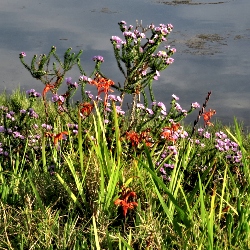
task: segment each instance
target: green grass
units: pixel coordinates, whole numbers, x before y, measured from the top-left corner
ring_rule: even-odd
[[[8,107],[8,111],[1,110],[0,126],[12,128],[13,132],[0,132],[1,149],[8,154],[0,154],[0,249],[249,249],[250,198],[248,194],[250,190],[249,155],[250,137],[246,132],[242,133],[242,127],[236,120],[234,125],[227,127],[218,122],[205,130],[212,134],[209,139],[199,135],[197,130],[191,139],[181,138],[174,144],[169,141],[156,140],[149,146],[142,142],[134,148],[126,137],[126,124],[123,118],[113,111],[113,122],[111,127],[103,123],[101,111],[97,107],[95,112],[85,119],[77,115],[77,109],[71,111],[78,126],[78,135],[74,134],[67,124],[72,122],[71,118],[65,114],[58,114],[52,104],[48,104],[49,124],[53,127],[50,133],[68,132],[64,139],[59,141],[59,145],[54,145],[53,137],[47,135],[42,127],[46,120],[43,102],[39,99],[32,102],[32,107],[39,115],[38,120],[19,114],[20,109],[28,109],[31,104],[24,94],[17,91],[10,96],[4,94],[0,95],[0,106]],[[238,163],[226,158],[227,152],[216,149],[215,132],[223,131],[231,142],[237,143],[242,154],[242,160]],[[114,204],[124,190],[136,193],[136,197],[130,197],[127,202],[136,202],[137,206],[128,210],[126,217],[123,216],[123,207]],[[6,119],[6,112],[15,111],[15,121]],[[162,175],[161,168],[170,163],[174,169],[166,168],[166,178]],[[19,131],[25,138],[14,138],[13,134],[14,130]],[[176,145],[177,153],[169,152],[168,146]],[[40,138],[31,144],[31,137],[39,134]],[[188,125],[184,125],[184,129],[191,131]],[[162,160],[163,153],[169,155]],[[200,144],[195,143],[199,138]],[[201,147],[202,142],[205,146]]]

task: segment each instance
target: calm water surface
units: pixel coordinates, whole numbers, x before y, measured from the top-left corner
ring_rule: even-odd
[[[73,51],[84,50],[81,60],[86,72],[90,73],[94,65],[91,59],[94,55],[103,55],[105,59],[102,69],[107,76],[116,81],[123,81],[116,67],[109,38],[113,35],[121,36],[117,23],[123,19],[129,24],[135,25],[137,20],[142,20],[145,25],[149,24],[170,23],[174,24],[174,30],[171,34],[168,42],[178,50],[174,56],[175,62],[161,75],[160,80],[154,83],[154,89],[158,100],[168,104],[171,99],[171,94],[175,94],[180,97],[180,103],[183,108],[188,109],[192,101],[203,102],[208,91],[213,91],[208,107],[217,110],[217,118],[227,124],[233,122],[233,116],[236,116],[248,126],[250,125],[250,40],[250,0],[197,0],[173,1],[128,0],[124,1],[114,0],[104,0],[100,1],[88,0],[12,0],[2,0],[0,4],[0,56],[0,89],[11,91],[19,86],[24,90],[32,88],[41,91],[43,87],[41,83],[33,79],[23,67],[19,61],[18,56],[21,51],[25,51],[27,55],[26,59],[28,63],[34,54],[47,53],[53,44],[57,47],[57,51],[62,55],[68,47],[72,47]],[[78,70],[73,70],[70,76],[77,82],[79,75]]]

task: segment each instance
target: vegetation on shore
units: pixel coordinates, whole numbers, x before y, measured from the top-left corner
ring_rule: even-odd
[[[4,92],[0,98],[0,249],[246,249],[250,248],[249,241],[250,200],[248,195],[250,187],[249,155],[250,149],[250,136],[235,119],[234,126],[226,127],[218,122],[212,123],[213,116],[217,112],[208,108],[211,92],[209,92],[202,106],[195,102],[185,111],[178,102],[179,98],[173,94],[170,106],[155,100],[153,93],[152,84],[173,61],[172,56],[176,49],[166,46],[164,51],[157,51],[172,30],[172,25],[149,26],[145,28],[137,24],[136,29],[122,21],[119,25],[125,40],[115,36],[111,38],[117,64],[125,80],[123,84],[114,82],[103,74],[100,69],[104,59],[100,55],[93,58],[96,64],[92,73],[87,76],[80,62],[81,51],[77,54],[71,53],[71,49],[67,50],[62,61],[57,54],[54,46],[47,55],[34,56],[30,66],[24,60],[26,55],[23,51],[20,55],[21,61],[35,79],[40,80],[44,85],[43,93],[38,93],[33,88],[24,93],[16,90],[8,97]],[[76,83],[65,75],[75,65],[79,68],[81,75]],[[197,118],[192,126],[184,124],[185,117],[198,108]],[[123,109],[125,95],[132,96],[132,101],[127,110]],[[73,96],[77,93],[81,95],[81,99],[75,102]],[[96,92],[87,90],[90,85],[96,87]],[[113,95],[112,90],[118,91],[120,95]],[[148,39],[145,32],[151,32]]]

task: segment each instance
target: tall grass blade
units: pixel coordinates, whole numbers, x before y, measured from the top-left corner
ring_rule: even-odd
[[[95,239],[95,245],[97,250],[98,250],[102,249],[100,247],[98,234],[96,224],[95,216],[94,215],[92,216],[93,224]]]

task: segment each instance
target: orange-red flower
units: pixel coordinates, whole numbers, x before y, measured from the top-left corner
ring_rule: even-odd
[[[58,140],[62,140],[67,134],[68,136],[68,132],[66,131],[64,131],[57,134],[54,134],[47,132],[44,134],[47,136],[53,137],[54,139],[54,145],[57,145],[58,144]]]
[[[118,206],[122,206],[123,214],[125,218],[128,210],[129,209],[134,209],[137,205],[138,207],[138,203],[133,201],[134,198],[136,198],[136,193],[129,190],[131,189],[124,187],[122,187],[122,191],[118,194],[120,194],[120,198],[116,199],[114,202],[115,205]]]
[[[94,107],[94,105],[88,102],[84,102],[86,103],[80,104],[81,109],[80,107],[80,113],[83,115],[88,116],[92,111]]]
[[[45,96],[48,91],[54,89],[55,88],[54,84],[46,84],[45,88],[44,89],[42,94],[43,98],[44,100],[45,98]]]
[[[100,95],[100,94],[104,92],[105,94],[104,102],[104,106],[106,107],[108,94],[109,91],[112,92],[114,91],[110,89],[111,86],[115,84],[112,80],[100,77],[96,77],[94,80],[90,81],[90,84],[95,85],[97,87],[98,95],[99,97]]]
[[[140,137],[140,141],[144,140],[143,141],[145,142],[146,146],[150,147],[152,145],[152,141],[153,141],[151,136],[150,135],[150,129],[146,129],[146,130],[141,132]]]
[[[209,111],[205,112],[205,110],[203,114],[202,114],[204,121],[204,126],[213,126],[213,125],[210,121],[211,117],[215,114],[216,114],[216,111],[214,110],[209,109]]]
[[[179,123],[173,123],[172,122],[171,127],[165,127],[163,128],[163,132],[161,133],[161,137],[162,137],[170,141],[175,142],[176,139],[172,136],[174,136],[174,132],[175,132],[179,129],[180,125]]]
[[[64,131],[60,133],[55,135],[54,138],[54,145],[57,145],[58,144],[58,140],[62,140],[67,134],[68,136],[68,132],[66,131]]]
[[[131,132],[126,132],[126,135],[127,139],[131,141],[133,147],[134,145],[136,148],[141,140],[140,135],[138,134],[134,131],[129,131]]]

